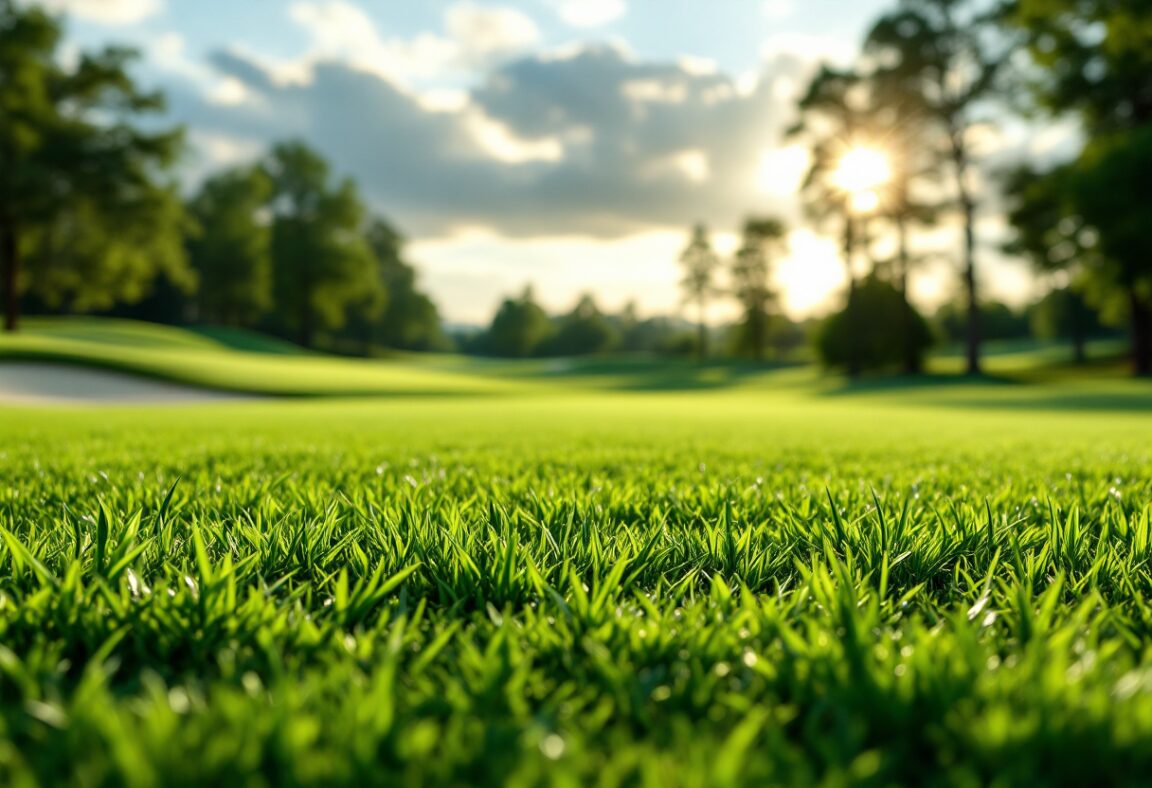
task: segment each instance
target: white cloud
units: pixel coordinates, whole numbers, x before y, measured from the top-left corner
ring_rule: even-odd
[[[462,55],[470,61],[487,62],[493,58],[524,50],[540,41],[540,32],[534,22],[524,14],[512,8],[480,6],[472,2],[460,2],[448,8],[445,14],[445,28],[449,38],[458,44]]]
[[[711,175],[711,165],[709,157],[706,151],[696,148],[691,148],[678,151],[663,157],[655,159],[647,166],[642,174],[647,177],[660,177],[670,174],[693,183],[705,183]]]
[[[509,164],[518,164],[535,161],[555,162],[564,159],[564,148],[560,140],[552,136],[529,140],[518,136],[505,125],[488,117],[480,111],[474,110],[467,113],[465,123],[468,130],[481,149],[496,160]]]
[[[294,65],[309,64],[321,59],[337,60],[406,86],[414,79],[433,76],[449,67],[458,56],[458,47],[450,40],[426,32],[406,40],[401,39],[383,40],[370,16],[359,7],[343,0],[327,0],[323,2],[300,0],[289,7],[289,17],[306,31],[311,39],[308,53]]]
[[[627,10],[627,6],[624,0],[553,0],[552,4],[561,19],[568,24],[575,27],[597,27],[611,22],[625,14]]]
[[[410,92],[418,93],[421,83],[433,82],[446,76],[465,76],[477,68],[484,68],[525,50],[540,41],[540,33],[532,19],[515,9],[499,6],[482,6],[470,0],[455,3],[447,8],[443,16],[444,34],[425,31],[409,37],[383,38],[369,13],[347,0],[297,0],[289,6],[289,17],[308,34],[310,42],[305,54],[291,61],[275,64],[263,57],[259,60],[284,82],[306,82],[313,67],[320,61],[337,61],[376,75]]]
[[[43,0],[42,5],[49,11],[68,14],[84,20],[107,26],[116,26],[133,24],[160,13],[164,7],[164,0]]]
[[[147,48],[151,61],[164,70],[188,80],[199,87],[202,93],[210,103],[227,105],[241,103],[249,97],[249,92],[241,81],[231,76],[221,76],[202,61],[189,56],[185,40],[181,34],[174,32],[166,32],[152,38]]]
[[[677,63],[683,71],[689,74],[700,76],[705,76],[714,75],[719,73],[719,67],[717,62],[713,59],[691,55],[682,55],[677,59]]]
[[[550,312],[569,310],[582,292],[594,292],[601,309],[618,311],[630,300],[635,300],[644,314],[667,314],[681,310],[677,258],[686,240],[683,231],[642,232],[625,238],[606,240],[570,235],[528,239],[511,239],[477,229],[459,231],[449,236],[416,240],[406,248],[407,254],[420,268],[423,282],[446,313],[461,321],[487,324],[501,298],[521,292],[526,284],[533,283],[535,295]]]
[[[687,88],[683,83],[663,81],[656,79],[642,79],[625,82],[621,88],[623,95],[635,101],[644,102],[676,104],[683,103],[687,97]]]

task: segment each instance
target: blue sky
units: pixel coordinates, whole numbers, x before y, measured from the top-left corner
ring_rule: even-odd
[[[532,282],[547,307],[564,309],[589,290],[609,309],[634,299],[648,313],[678,311],[676,257],[692,221],[708,221],[722,251],[735,245],[734,233],[746,214],[778,213],[794,223],[790,257],[777,266],[777,286],[794,317],[824,310],[845,278],[833,243],[805,227],[794,191],[804,164],[802,151],[781,141],[781,131],[793,121],[793,104],[811,69],[822,59],[849,60],[870,23],[888,4],[874,0],[248,0],[48,0],[47,5],[68,15],[68,50],[122,41],[142,49],[141,78],[169,94],[171,118],[188,126],[192,148],[184,171],[190,184],[217,168],[250,161],[277,139],[302,138],[324,152],[342,174],[355,175],[373,208],[393,221],[410,239],[409,255],[449,320],[480,323],[492,313],[499,298]],[[914,293],[926,307],[941,302],[955,286],[954,231],[945,227],[919,239],[925,250],[943,253],[915,277]],[[1024,266],[1000,259],[993,248],[999,219],[992,212],[984,219],[989,241],[984,279],[991,294],[1019,302],[1035,287]],[[986,146],[990,160],[1022,142],[990,133]],[[1065,134],[1028,138],[1034,153],[1062,144]]]

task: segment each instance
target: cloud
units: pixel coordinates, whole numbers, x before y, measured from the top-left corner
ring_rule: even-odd
[[[584,45],[519,58],[492,68],[479,85],[432,100],[376,73],[328,59],[311,64],[304,80],[279,79],[275,68],[236,51],[218,51],[211,58],[215,76],[246,100],[229,105],[192,89],[172,94],[173,111],[193,128],[234,140],[306,139],[330,158],[341,172],[354,174],[371,201],[413,235],[445,237],[464,227],[486,227],[507,236],[585,235],[605,238],[686,226],[700,219],[718,226],[735,226],[747,212],[791,212],[791,197],[763,190],[757,161],[792,119],[791,104],[775,98],[778,80],[791,78],[803,64],[780,58],[742,95],[730,76],[669,62],[643,62],[614,46]]]
[[[512,8],[480,6],[472,2],[460,2],[448,8],[445,14],[445,28],[448,35],[460,48],[461,54],[467,61],[483,65],[502,57],[525,50],[540,41],[540,32],[534,22],[524,14]]]
[[[613,21],[625,14],[628,9],[624,0],[553,0],[551,4],[563,21],[571,26],[584,28],[601,26]]]
[[[279,72],[282,80],[298,80],[317,62],[328,60],[340,61],[407,87],[448,74],[460,74],[477,67],[484,68],[523,51],[540,41],[540,33],[534,22],[524,14],[512,8],[480,5],[467,0],[450,5],[443,14],[444,34],[425,32],[410,38],[383,38],[369,15],[360,7],[346,0],[297,0],[289,6],[289,18],[307,33],[310,42],[305,55],[290,63],[270,67]]]
[[[164,8],[164,0],[42,0],[41,5],[51,12],[68,14],[84,20],[107,26],[122,26],[136,23],[160,13]]]

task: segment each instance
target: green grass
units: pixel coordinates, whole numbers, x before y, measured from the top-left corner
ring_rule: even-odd
[[[1039,366],[974,382],[940,373],[923,381],[873,379],[850,385],[801,367],[772,370],[595,360],[569,364],[485,362],[448,357],[371,362],[235,351],[210,338],[131,324],[68,327],[53,323],[3,347],[70,348],[87,359],[136,349],[129,362],[206,377],[258,363],[298,394],[341,390],[332,379],[370,381],[389,397],[253,400],[200,406],[0,408],[0,785],[400,785],[1141,784],[1152,771],[1152,394],[1146,382],[1078,376]],[[416,379],[448,396],[417,396]]]
[[[224,330],[199,332],[132,321],[74,318],[28,320],[20,334],[0,336],[0,364],[6,359],[72,363],[139,374],[160,379],[229,391],[278,396],[397,395],[474,395],[505,391],[509,387],[497,378],[461,374],[418,363],[389,363],[311,354],[265,337]]]

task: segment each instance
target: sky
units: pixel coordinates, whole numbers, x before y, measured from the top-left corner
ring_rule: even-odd
[[[609,311],[635,300],[642,315],[682,311],[677,258],[693,222],[706,221],[721,252],[733,251],[741,222],[749,215],[779,215],[793,224],[788,256],[776,266],[775,281],[785,311],[795,319],[827,310],[846,280],[835,242],[806,226],[796,191],[806,163],[802,149],[781,139],[795,119],[794,103],[816,63],[851,61],[871,21],[890,4],[879,0],[264,0],[49,0],[41,3],[68,16],[65,56],[115,41],[140,48],[139,78],[168,95],[168,119],[187,125],[191,149],[182,170],[189,187],[216,169],[252,161],[277,140],[302,139],[324,153],[339,174],[355,177],[373,210],[386,217],[409,239],[407,255],[448,321],[477,324],[487,322],[501,299],[529,285],[549,310],[566,310],[586,291]],[[912,296],[927,309],[947,299],[957,286],[959,237],[954,227],[943,227],[916,239],[921,251],[932,253],[912,280]],[[1004,259],[997,251],[1003,221],[993,209],[982,215],[982,284],[987,294],[1017,304],[1036,294],[1037,284],[1023,263]],[[1043,156],[1068,144],[1069,131],[1058,126],[1037,130],[1010,125],[986,134],[981,149],[987,170],[1021,155]],[[720,303],[711,318],[725,320],[734,307]]]

